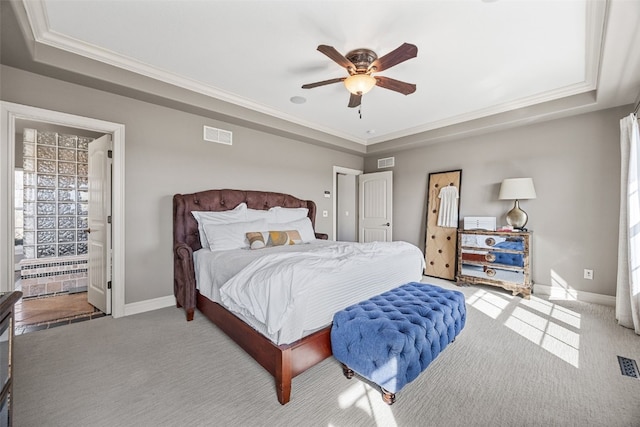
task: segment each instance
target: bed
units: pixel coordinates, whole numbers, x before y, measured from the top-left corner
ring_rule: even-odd
[[[351,304],[403,283],[422,279],[424,258],[418,248],[398,241],[397,257],[392,264],[398,268],[381,270],[379,261],[390,249],[381,245],[371,252],[372,265],[369,274],[375,274],[376,280],[364,279],[374,283],[361,291],[350,285],[359,270],[367,266],[351,262],[339,264],[335,261],[328,261],[331,270],[338,270],[349,278],[349,288],[331,273],[316,275],[312,281],[323,283],[308,290],[296,285],[306,280],[291,280],[293,286],[284,290],[299,296],[291,310],[285,303],[281,311],[267,314],[268,319],[279,321],[285,317],[290,320],[274,325],[267,319],[260,318],[259,314],[236,307],[230,299],[234,296],[232,284],[244,288],[253,283],[261,293],[265,291],[261,279],[271,287],[280,287],[287,281],[263,276],[270,270],[264,270],[262,276],[248,269],[262,263],[264,268],[270,268],[270,257],[287,259],[291,263],[300,258],[305,250],[311,253],[322,263],[330,251],[351,251],[350,247],[338,242],[328,242],[326,234],[315,233],[316,204],[312,201],[299,199],[282,193],[222,189],[188,194],[176,194],[173,198],[174,268],[174,291],[177,305],[185,310],[187,321],[192,320],[196,308],[238,344],[274,377],[278,401],[284,405],[290,400],[292,379],[331,355],[330,332],[332,314]],[[242,206],[253,213],[270,212],[304,212],[309,228],[304,230],[304,244],[282,246],[254,251],[247,248],[215,251],[203,247],[208,242],[201,240],[201,234],[210,236],[228,228],[211,226],[203,233],[202,225],[193,216],[216,213],[233,215]],[[239,272],[225,272],[229,277],[224,277],[221,265],[242,264]],[[221,283],[210,283],[209,278],[217,275],[213,273],[220,273],[225,279],[216,279]],[[317,302],[326,298],[323,308],[314,311]],[[335,297],[340,286],[349,291]],[[274,294],[273,301],[281,301],[280,294]],[[257,259],[255,254],[266,254]],[[295,289],[305,289],[296,294]]]

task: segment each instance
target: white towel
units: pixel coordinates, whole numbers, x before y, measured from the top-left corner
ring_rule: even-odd
[[[452,185],[442,187],[439,193],[440,204],[437,225],[441,227],[458,228],[458,199],[459,197],[457,188]]]

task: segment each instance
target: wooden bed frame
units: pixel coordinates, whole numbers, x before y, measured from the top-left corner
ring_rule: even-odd
[[[201,248],[197,223],[190,211],[223,211],[232,209],[244,201],[250,209],[266,210],[276,206],[291,208],[307,208],[309,217],[315,230],[316,204],[310,200],[302,200],[287,194],[270,192],[231,190],[211,190],[189,194],[176,194],[173,198],[174,274],[174,290],[177,306],[185,309],[187,321],[193,320],[195,308],[199,310],[239,345],[270,373],[274,376],[278,401],[284,405],[290,400],[292,378],[332,355],[330,340],[330,326],[290,344],[282,345],[275,344],[222,306],[199,294],[196,288],[193,258],[193,252]],[[327,234],[316,233],[316,238],[327,239]]]

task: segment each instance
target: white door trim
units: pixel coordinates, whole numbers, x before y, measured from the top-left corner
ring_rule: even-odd
[[[362,170],[351,169],[343,167],[337,166],[333,166],[333,200],[332,231],[332,235],[331,240],[336,240],[337,232],[337,184],[337,174],[341,173],[349,175],[358,175],[363,174]]]
[[[121,124],[13,103],[0,101],[1,122],[0,129],[0,192],[0,259],[0,269],[6,273],[0,280],[0,291],[13,291],[14,229],[14,221],[13,217],[14,203],[15,136],[15,120],[20,119],[37,121],[111,134],[113,139],[112,223],[112,246],[113,250],[112,261],[112,317],[122,317],[125,313],[125,214],[125,126]]]

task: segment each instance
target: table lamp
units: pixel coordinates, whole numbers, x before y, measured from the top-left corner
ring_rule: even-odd
[[[515,200],[514,207],[507,213],[506,217],[507,223],[516,229],[523,230],[528,220],[528,215],[519,207],[519,200],[532,199],[536,199],[536,194],[532,178],[511,178],[503,180],[500,190],[499,197],[500,200]]]

